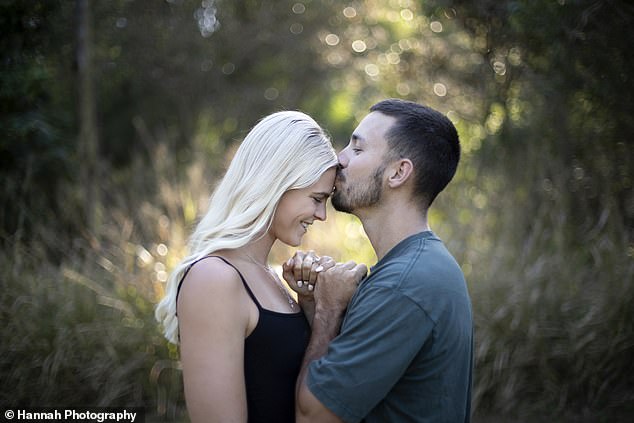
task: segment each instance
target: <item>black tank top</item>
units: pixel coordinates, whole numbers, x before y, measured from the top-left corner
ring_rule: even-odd
[[[184,279],[193,265],[204,258],[217,257],[236,270],[247,292],[258,308],[259,316],[255,329],[245,338],[244,351],[244,369],[249,423],[295,423],[295,385],[305,350],[308,344],[311,329],[302,311],[290,314],[267,310],[262,307],[239,270],[224,258],[216,256],[207,256],[192,263],[181,278],[177,290],[177,300]]]

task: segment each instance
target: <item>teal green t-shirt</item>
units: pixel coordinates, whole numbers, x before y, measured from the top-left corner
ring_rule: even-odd
[[[322,403],[346,422],[469,422],[473,363],[473,326],[471,305],[463,273],[440,239],[428,231],[411,236],[399,243],[371,269],[371,273],[360,285],[349,305],[340,333],[330,344],[326,355],[310,364],[307,381],[309,389]]]

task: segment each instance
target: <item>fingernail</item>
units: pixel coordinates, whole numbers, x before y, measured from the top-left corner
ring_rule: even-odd
[[[308,290],[311,291],[314,289],[314,286],[309,284],[308,286]]]
[[[320,272],[323,271],[324,267],[323,269],[323,266],[319,265],[321,266],[316,267],[315,270],[316,272]]]
[[[297,286],[301,288],[303,285],[303,281],[297,281]]]

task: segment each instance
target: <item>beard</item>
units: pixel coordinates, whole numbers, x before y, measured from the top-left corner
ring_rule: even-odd
[[[381,200],[383,175],[386,169],[386,165],[381,165],[374,171],[367,184],[345,185],[346,178],[342,173],[341,169],[337,169],[337,174],[336,179],[340,180],[340,188],[335,190],[332,197],[332,204],[335,210],[351,214],[356,210],[373,206]]]

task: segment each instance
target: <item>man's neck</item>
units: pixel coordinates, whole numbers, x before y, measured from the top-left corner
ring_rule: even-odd
[[[365,231],[375,251],[378,260],[380,260],[394,247],[400,242],[408,237],[421,232],[430,230],[427,219],[427,212],[420,209],[409,204],[394,204],[389,206],[385,202],[386,206],[369,210],[360,211],[358,216],[362,223]]]

